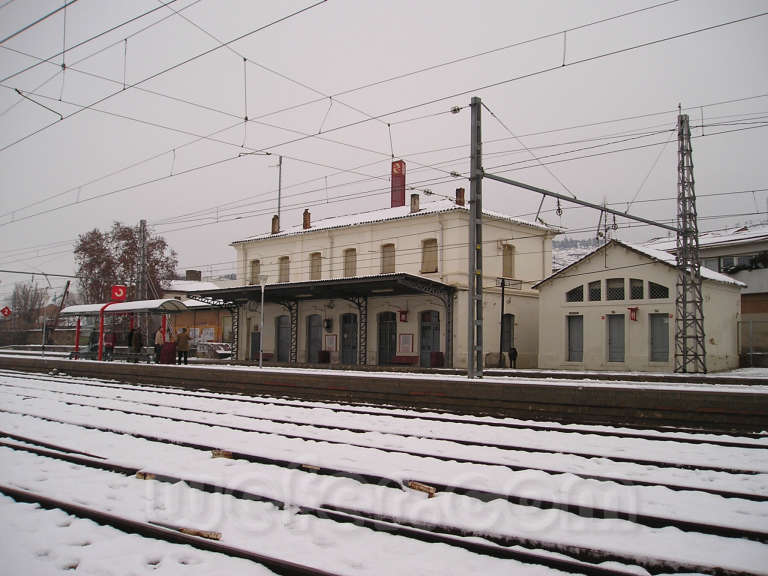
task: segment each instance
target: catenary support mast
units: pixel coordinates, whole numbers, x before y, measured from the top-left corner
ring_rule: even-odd
[[[468,296],[468,331],[467,348],[468,360],[467,364],[468,378],[483,378],[483,331],[482,248],[482,180],[483,176],[482,161],[481,117],[481,99],[475,96],[471,100],[471,156],[470,179],[470,212],[469,245]]]
[[[703,306],[696,205],[689,120],[688,115],[680,113],[678,117],[678,192],[677,215],[678,232],[676,238],[678,276],[676,298],[675,339],[675,372],[706,373],[705,337],[703,323]]]

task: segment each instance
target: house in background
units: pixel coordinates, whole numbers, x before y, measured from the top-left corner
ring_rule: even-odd
[[[768,366],[768,224],[763,224],[744,226],[724,230],[702,233],[699,237],[700,256],[701,266],[717,272],[724,273],[745,284],[741,294],[740,350],[743,366],[757,365]],[[675,239],[664,238],[648,242],[647,247],[675,254],[676,250]]]
[[[198,292],[199,296],[222,299],[239,306],[239,360],[258,360],[260,346],[268,360],[290,363],[317,363],[375,365],[466,366],[467,340],[469,208],[465,205],[463,188],[457,190],[456,198],[421,204],[419,194],[413,194],[406,206],[404,184],[398,191],[393,177],[391,208],[311,222],[311,213],[305,209],[302,224],[282,230],[275,216],[271,232],[233,242],[237,255],[239,288]],[[538,295],[530,286],[551,272],[551,238],[559,232],[552,227],[526,222],[499,213],[483,212],[484,350],[494,353],[486,359],[498,363],[498,351],[517,347],[519,367],[535,367],[538,355]],[[498,276],[517,281],[505,290],[505,316],[501,317],[501,289],[495,286]],[[261,281],[265,284],[264,328],[261,334]]]
[[[584,257],[535,285],[540,294],[539,367],[545,369],[559,369],[673,372],[675,365],[674,330],[675,326],[677,270],[674,257],[668,253],[612,240]],[[702,287],[706,359],[707,370],[711,372],[735,368],[739,365],[737,327],[740,316],[743,283],[720,273],[702,267]]]

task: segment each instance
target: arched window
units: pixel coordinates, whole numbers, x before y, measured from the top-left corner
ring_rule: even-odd
[[[310,254],[310,280],[320,280],[322,275],[321,268],[321,263],[322,261],[320,252],[314,252]]]
[[[433,238],[422,240],[422,254],[421,273],[433,273],[438,271],[438,253],[437,240]]]
[[[352,277],[356,275],[356,248],[351,248],[344,251],[344,277]]]
[[[502,276],[506,278],[514,278],[515,274],[515,248],[513,245],[505,244],[503,247],[503,269]]]
[[[279,271],[278,282],[290,282],[290,259],[287,255],[279,258],[278,262],[279,264]]]
[[[566,302],[582,302],[584,299],[584,289],[583,285],[578,285],[580,286],[575,287],[567,292],[566,293]]]
[[[381,274],[395,273],[395,245],[391,243],[382,245],[381,250]]]
[[[251,260],[250,265],[250,279],[249,283],[253,285],[259,284],[260,280],[259,277],[261,273],[261,264],[260,260],[256,259],[255,260]]]
[[[649,281],[649,298],[654,299],[664,299],[669,298],[669,288],[665,286]]]

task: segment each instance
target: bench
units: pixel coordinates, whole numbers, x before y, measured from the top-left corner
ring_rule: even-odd
[[[93,351],[86,349],[84,349],[77,352],[73,351],[68,354],[68,359],[74,359],[97,360],[98,358],[98,351]]]
[[[140,362],[144,361],[151,364],[155,357],[154,352],[148,352],[144,351],[138,352],[128,351],[115,349],[115,350],[112,354],[111,360],[123,360],[131,362]]]

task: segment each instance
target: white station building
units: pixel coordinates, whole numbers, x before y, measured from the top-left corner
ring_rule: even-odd
[[[277,217],[273,218],[271,232],[232,242],[237,254],[238,287],[199,292],[195,296],[226,304],[232,308],[238,359],[258,361],[260,348],[264,360],[291,364],[400,365],[465,368],[467,360],[467,325],[469,214],[461,187],[454,198],[421,203],[419,194],[411,194],[409,206],[405,204],[404,186],[397,190],[394,177],[391,208],[311,222],[311,213],[305,209],[301,225],[281,230]],[[495,366],[514,347],[517,353],[517,367],[536,367],[539,355],[539,296],[533,285],[551,274],[553,227],[526,222],[499,213],[483,212],[484,349],[487,363]],[[506,278],[503,319],[498,278]],[[261,297],[265,299],[262,332]]]

